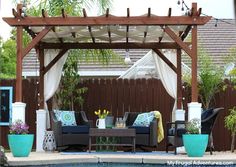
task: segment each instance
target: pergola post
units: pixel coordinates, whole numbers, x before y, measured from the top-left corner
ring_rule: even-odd
[[[22,46],[23,42],[23,28],[22,26],[18,26],[17,29],[17,35],[16,39],[17,45],[17,54],[16,71],[16,101],[18,102],[22,102],[22,64],[23,44]],[[19,12],[22,6],[20,5],[19,6],[18,4],[17,9]]]
[[[192,98],[192,102],[198,102],[198,92],[197,88],[198,84],[197,79],[197,60],[198,62],[197,55],[197,26],[193,26],[192,31],[192,78],[191,83],[192,87],[191,89],[192,93],[191,100]]]
[[[36,120],[37,121],[36,128],[36,152],[43,152],[43,144],[44,136],[46,129],[46,120],[47,114],[45,109],[44,108],[44,68],[45,70],[44,63],[44,49],[39,49],[38,55],[40,64],[39,89],[39,110],[36,111],[37,115]]]
[[[182,75],[181,60],[181,49],[177,49],[177,109],[182,109]]]
[[[197,72],[197,60],[198,62],[197,55],[197,26],[195,25],[192,26],[192,31],[191,35],[192,35],[191,39],[192,45],[192,72],[191,89],[192,97],[191,95],[192,101],[192,102],[188,104],[188,121],[192,120],[194,118],[200,119],[201,121],[201,103],[198,103],[198,89]],[[195,3],[193,3],[193,13],[196,14],[197,12],[197,4]]]
[[[17,45],[17,54],[16,71],[16,88],[15,103],[12,104],[12,120],[10,121],[14,122],[19,119],[25,122],[25,108],[26,104],[24,103],[22,103],[22,70],[23,44],[23,28],[22,26],[18,26],[17,29],[16,41]],[[20,13],[22,8],[22,5],[20,4],[18,5],[17,6],[17,12]]]
[[[45,69],[44,64],[44,49],[39,49],[39,54],[38,58],[39,56],[40,67],[39,82],[39,109],[44,109],[44,67]]]
[[[181,50],[179,47],[177,50],[176,48],[177,64],[177,72],[176,70],[177,78],[177,109],[174,114],[174,116],[172,116],[172,121],[181,120],[179,121],[184,121],[185,119],[185,112],[182,107],[182,72],[181,55]]]

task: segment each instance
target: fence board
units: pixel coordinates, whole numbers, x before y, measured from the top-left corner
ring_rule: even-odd
[[[116,79],[113,79],[112,82],[112,111],[114,116],[117,117],[118,115],[118,108],[117,103],[118,93],[117,90],[118,92],[117,87],[118,85],[116,84],[118,84]]]
[[[106,99],[106,107],[111,113],[112,115],[112,91],[111,80],[109,79],[107,80],[106,81],[106,95],[105,93]]]
[[[153,110],[153,87],[152,89],[153,80],[152,79],[148,79],[147,82],[146,93],[147,91],[147,110],[149,111]]]
[[[135,81],[136,80],[132,79],[130,81],[130,112],[135,112],[136,111],[135,98],[136,98],[135,91]]]

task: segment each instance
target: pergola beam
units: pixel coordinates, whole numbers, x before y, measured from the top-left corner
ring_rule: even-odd
[[[33,38],[37,37],[36,36],[36,34],[28,27],[24,27],[25,31]]]
[[[58,43],[43,43],[43,41],[40,45],[40,48],[43,49],[62,49],[60,48],[69,49],[155,49],[153,48],[161,49],[176,49],[181,48],[177,43],[173,42],[166,42],[157,43],[159,42],[147,43],[62,43],[64,44]],[[188,46],[192,44],[189,42],[183,42]]]
[[[28,17],[20,18],[18,21],[18,18],[4,17],[3,20],[9,24],[11,26],[94,26],[115,25],[148,25],[199,25],[203,25],[207,23],[211,18],[210,16],[200,16],[196,17],[184,16],[154,16],[148,17],[144,16],[120,17],[114,16],[111,16],[107,17],[65,17],[67,18],[59,17]]]
[[[156,55],[160,55],[159,56],[172,70],[176,73],[177,73],[177,69],[171,61],[170,62],[168,58],[166,58],[166,56],[158,49],[153,49],[154,52],[158,54]]]
[[[182,41],[180,37],[173,32],[167,25],[165,28],[163,28],[166,33],[181,47],[190,57],[192,57],[192,53],[189,47]]]
[[[66,53],[68,49],[65,49],[61,50],[55,58],[45,67],[43,71],[43,75],[45,75],[57,61]]]
[[[29,53],[31,49],[37,45],[40,41],[52,28],[53,27],[45,27],[45,29],[44,29],[33,39],[32,40],[24,50],[23,49],[22,59]]]
[[[181,39],[184,40],[187,36],[190,31],[191,31],[191,27],[193,26],[187,26],[187,27],[183,33],[182,32]]]

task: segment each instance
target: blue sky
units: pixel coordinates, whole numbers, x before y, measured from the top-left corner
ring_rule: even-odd
[[[130,7],[130,14],[131,16],[136,15],[141,15],[147,13],[148,8],[150,7],[153,14],[160,15],[167,15],[168,9],[169,7],[172,8],[172,15],[180,15],[181,13],[181,6],[177,5],[177,0],[113,0],[113,8],[110,10],[112,14],[117,15],[126,15],[126,9]],[[216,18],[234,18],[233,10],[233,0],[185,0],[185,2],[191,9],[191,3],[193,2],[197,2],[199,7],[203,8],[202,9],[202,13],[212,16]],[[12,3],[11,4],[12,0],[0,0],[0,16],[3,17],[12,17],[12,8],[16,8],[15,7]],[[1,27],[0,36],[1,36],[5,39],[9,38],[11,28],[4,22],[3,22],[1,18],[0,23]],[[94,15],[97,13],[91,12],[95,10],[90,10],[92,11],[88,11],[88,15]]]

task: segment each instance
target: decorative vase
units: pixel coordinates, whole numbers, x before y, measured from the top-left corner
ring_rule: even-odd
[[[106,118],[100,119],[102,118],[96,120],[96,127],[99,129],[105,129],[106,128],[105,119]]]
[[[191,157],[202,157],[204,154],[207,147],[208,141],[208,135],[206,134],[184,134],[183,137],[183,143],[188,156]]]
[[[10,149],[14,157],[28,157],[30,152],[31,152],[32,146],[33,146],[34,136],[33,134],[25,134],[21,135],[9,134],[8,137],[8,141]]]
[[[108,116],[105,118],[105,122],[106,128],[112,128],[114,125],[113,121],[114,123],[114,116]]]
[[[52,152],[56,150],[56,144],[54,135],[53,131],[45,131],[44,139],[43,144],[43,149],[44,151],[48,151]]]

